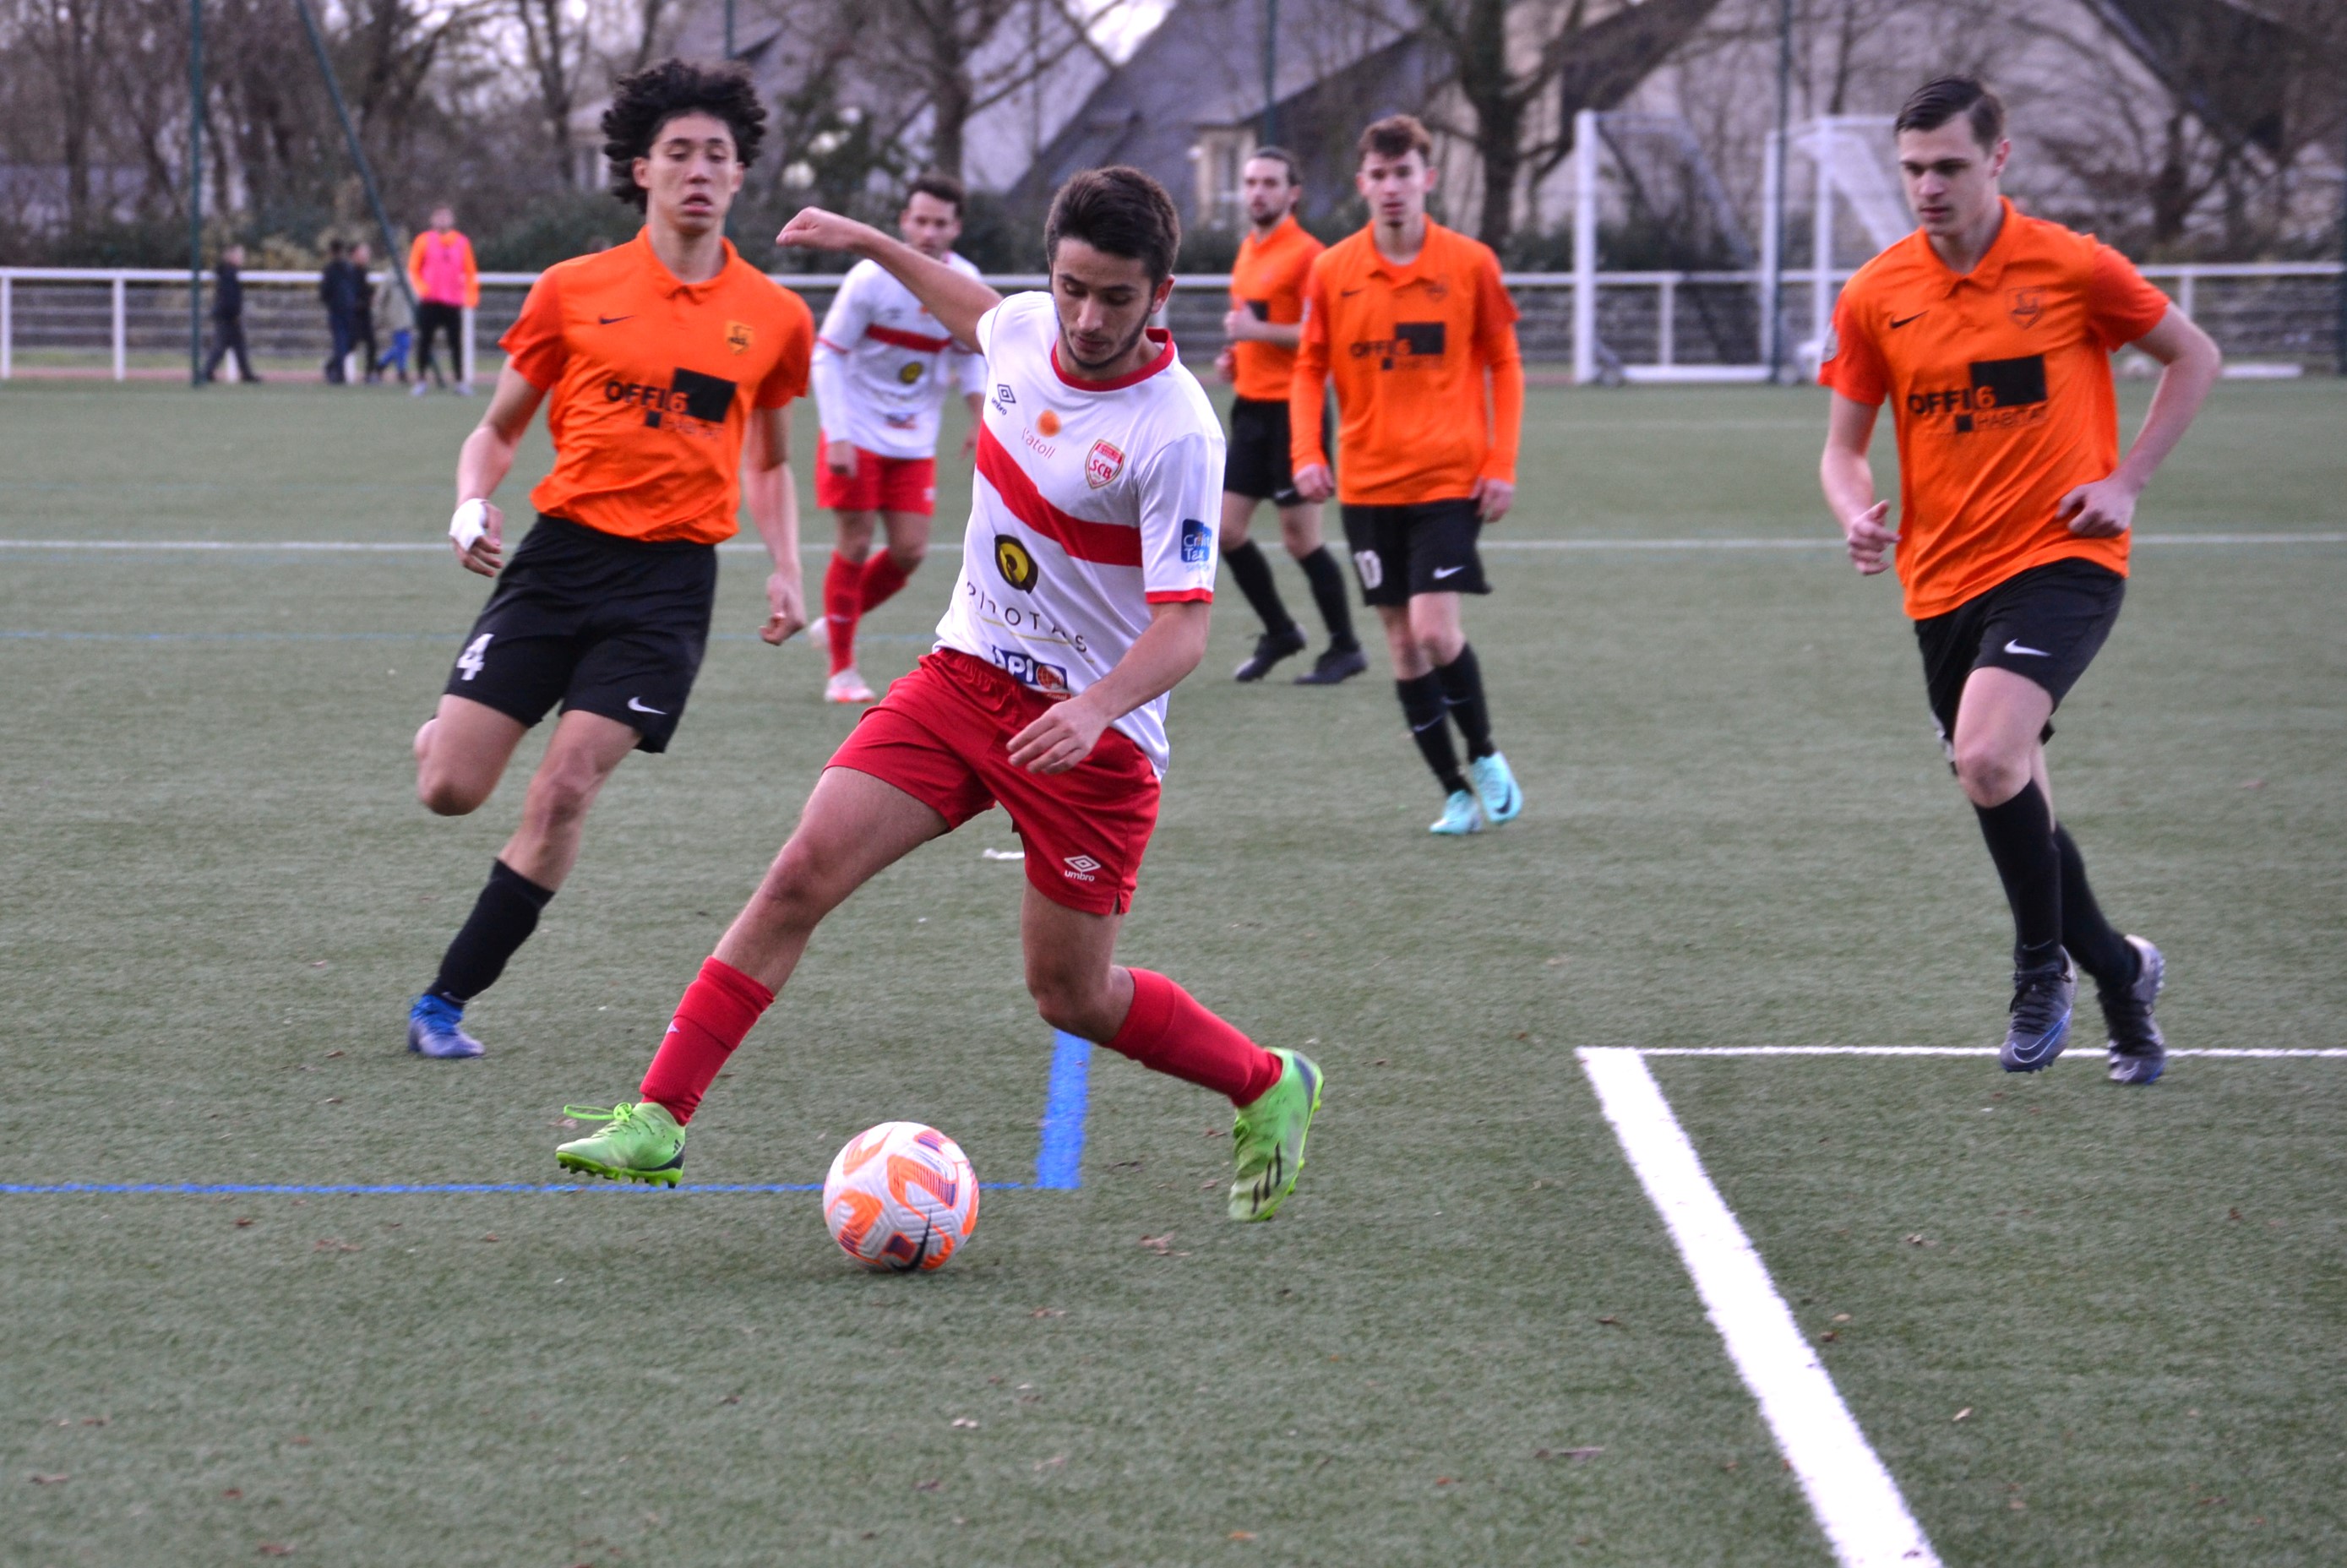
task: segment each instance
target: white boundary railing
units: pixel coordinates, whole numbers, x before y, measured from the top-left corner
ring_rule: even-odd
[[[1570,302],[1563,311],[1547,304],[1526,314],[1525,335],[1548,340],[1547,351],[1527,341],[1528,358],[1571,358],[1576,381],[1598,380],[1610,367],[1629,382],[1755,382],[1767,379],[1765,364],[1690,363],[1684,358],[1682,303],[1690,289],[1708,288],[1732,296],[1742,292],[1766,342],[1765,272],[1512,272],[1504,279],[1522,307],[1530,301]],[[25,369],[19,325],[26,312],[26,285],[67,284],[108,291],[102,328],[95,322],[48,333],[44,350],[85,354],[103,352],[115,380],[130,375],[134,291],[171,292],[179,302],[139,333],[150,343],[186,352],[185,271],[161,269],[0,268],[0,381]],[[2208,285],[2257,281],[2338,280],[2343,269],[2339,261],[2153,264],[2141,267],[2146,276],[2166,287],[2187,313],[2197,314]],[[1172,313],[1189,322],[1185,338],[1218,317],[1227,276],[1202,274],[1178,277]],[[1810,269],[1788,269],[1781,274],[1786,308],[1808,315],[1856,270],[1836,267],[1821,279]],[[1641,328],[1629,335],[1652,343],[1652,356],[1606,366],[1605,317],[1635,310]],[[308,271],[246,271],[243,282],[267,297],[292,288],[314,292],[318,274]],[[2333,307],[2326,302],[2307,333],[2325,347],[2295,351],[2301,358],[2335,353]],[[538,274],[516,272],[481,273],[482,287],[505,293],[515,302]],[[837,285],[837,274],[777,274],[774,281],[821,299]],[[280,325],[280,337],[300,333],[304,354],[323,338],[323,316],[313,303],[300,326]],[[461,341],[464,376],[473,378],[478,350],[478,312],[466,311]],[[1005,290],[1043,286],[1040,273],[989,274],[988,282]],[[1624,293],[1648,297],[1635,307],[1619,302]]]

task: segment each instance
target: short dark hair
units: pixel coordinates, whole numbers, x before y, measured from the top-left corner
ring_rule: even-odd
[[[937,171],[926,172],[910,181],[906,190],[905,204],[908,206],[913,195],[926,195],[952,205],[958,219],[962,214],[967,201],[967,190],[963,182],[951,175]]]
[[[1154,283],[1171,276],[1181,241],[1180,219],[1174,202],[1162,185],[1143,171],[1128,166],[1114,166],[1081,171],[1064,183],[1054,198],[1045,227],[1046,266],[1053,262],[1060,241],[1073,238],[1106,253],[1142,261]]]
[[[330,239],[328,250],[330,255],[338,257],[343,255],[348,248],[347,241],[339,237]]]
[[[649,156],[661,128],[675,118],[703,112],[727,123],[739,163],[746,167],[756,159],[767,117],[747,68],[735,63],[702,64],[672,57],[614,79],[611,101],[601,118],[611,195],[641,210],[647,206],[647,191],[634,179],[633,161]]]
[[[1246,154],[1242,163],[1261,159],[1271,159],[1282,163],[1287,170],[1287,183],[1292,188],[1302,184],[1300,163],[1295,154],[1281,147],[1267,144],[1255,147]]]
[[[1364,129],[1357,145],[1357,159],[1364,160],[1373,154],[1386,159],[1399,159],[1414,150],[1430,163],[1433,146],[1430,135],[1418,118],[1406,114],[1394,114],[1377,120]]]
[[[1895,118],[1894,134],[1910,130],[1926,131],[1936,129],[1961,113],[1966,116],[1974,138],[1983,149],[1993,149],[2004,132],[2005,115],[2000,97],[1975,77],[1952,74],[1929,81],[1910,96]]]

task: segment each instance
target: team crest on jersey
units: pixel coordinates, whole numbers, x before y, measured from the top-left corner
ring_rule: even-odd
[[[1424,293],[1430,301],[1440,302],[1447,298],[1450,288],[1448,273],[1440,273],[1424,282]]]
[[[2035,287],[2009,290],[2009,315],[2014,322],[2024,329],[2033,328],[2044,312],[2043,290]]]
[[[1102,488],[1114,482],[1121,474],[1125,461],[1125,454],[1103,437],[1094,443],[1088,453],[1085,468],[1088,484],[1094,489]]]
[[[994,541],[993,556],[999,572],[1007,584],[1015,590],[1025,592],[1032,589],[1039,577],[1039,569],[1031,554],[1020,540],[1010,536],[997,535]]]
[[[908,386],[913,385],[920,380],[924,373],[924,367],[919,362],[907,362],[897,373],[897,378],[902,384]]]
[[[738,355],[746,352],[753,341],[753,331],[748,323],[736,321],[729,321],[726,324],[725,342],[732,352]]]

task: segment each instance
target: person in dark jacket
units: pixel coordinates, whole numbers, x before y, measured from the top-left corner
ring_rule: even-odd
[[[242,319],[243,296],[241,272],[245,254],[241,245],[230,245],[222,251],[215,269],[215,286],[212,303],[213,344],[203,371],[203,381],[210,383],[227,354],[235,354],[240,381],[256,384],[262,379],[252,368],[251,354],[245,339]]]
[[[357,278],[357,287],[352,307],[351,330],[354,345],[362,353],[359,363],[364,383],[374,384],[381,382],[373,305],[374,285],[368,272],[372,250],[364,241],[352,246],[350,261]]]
[[[326,314],[333,346],[323,367],[324,378],[328,384],[342,384],[347,381],[345,363],[354,347],[356,335],[356,318],[365,302],[364,273],[349,260],[346,242],[337,238],[330,242],[330,259],[321,275],[318,294]]]

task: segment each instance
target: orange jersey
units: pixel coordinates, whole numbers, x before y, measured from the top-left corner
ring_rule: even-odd
[[[1859,404],[1892,404],[1901,482],[1896,564],[1909,616],[1921,620],[1945,612],[2025,569],[2061,559],[2085,559],[2127,573],[2128,536],[2094,539],[2073,535],[2055,512],[2072,488],[2107,477],[2117,466],[2120,445],[2109,354],[2157,326],[2170,302],[2116,251],[2055,223],[2022,215],[2006,200],[2003,226],[1987,253],[1968,275],[1951,272],[1920,230],[1882,251],[1850,279],[1840,297],[1820,382]]]
[[[1395,505],[1467,497],[1481,477],[1513,481],[1522,405],[1522,370],[1513,326],[1517,313],[1489,247],[1429,220],[1421,252],[1406,267],[1383,258],[1368,229],[1348,237],[1316,258],[1306,282],[1304,331],[1289,390],[1292,462],[1296,468],[1329,461],[1321,445],[1324,384],[1335,380],[1344,466],[1338,476],[1340,501],[1358,505]]]
[[[1295,324],[1303,319],[1303,287],[1313,261],[1327,249],[1290,214],[1261,241],[1252,229],[1242,241],[1230,277],[1232,307],[1249,311],[1257,320],[1276,324]],[[1241,341],[1231,344],[1235,364],[1234,386],[1236,396],[1253,400],[1286,402],[1296,350],[1266,342]]]
[[[720,542],[736,534],[741,455],[751,407],[779,408],[806,391],[815,326],[801,297],[774,283],[725,246],[725,263],[716,277],[696,285],[678,282],[641,232],[629,243],[548,268],[535,283],[516,323],[501,340],[512,369],[549,395],[548,422],[557,464],[530,497],[538,509],[616,536],[648,541]]]

